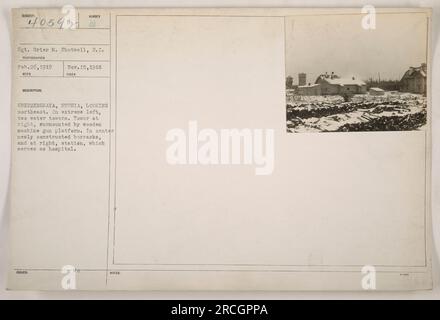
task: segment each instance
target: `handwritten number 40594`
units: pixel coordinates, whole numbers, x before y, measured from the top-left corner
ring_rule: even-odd
[[[62,17],[58,19],[52,18],[48,18],[32,17],[34,18],[28,20],[28,26],[32,28],[50,28],[71,29],[76,29],[78,25],[78,22],[74,19],[63,17]]]

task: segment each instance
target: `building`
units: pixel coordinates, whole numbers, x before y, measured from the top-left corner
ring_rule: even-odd
[[[367,86],[365,82],[354,77],[346,78],[341,78],[332,72],[331,74],[326,73],[321,75],[316,79],[315,84],[319,84],[321,88],[321,95],[342,95],[363,94],[367,93]]]
[[[291,76],[287,76],[286,79],[286,84],[285,82],[286,88],[287,89],[292,89],[293,87],[293,78]]]
[[[405,92],[424,94],[426,94],[427,80],[427,67],[426,63],[422,63],[420,67],[410,67],[405,73],[402,78],[400,82],[400,91]]]
[[[375,96],[380,96],[385,94],[385,91],[383,89],[375,87],[373,87],[369,89],[369,94]]]
[[[309,82],[309,84],[301,86],[298,86],[297,91],[298,94],[300,95],[313,96],[317,95],[321,95],[321,86],[318,84],[310,84]]]

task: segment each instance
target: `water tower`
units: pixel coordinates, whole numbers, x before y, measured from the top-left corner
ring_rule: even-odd
[[[298,82],[299,86],[303,86],[306,85],[307,81],[306,73],[299,73],[298,76]]]

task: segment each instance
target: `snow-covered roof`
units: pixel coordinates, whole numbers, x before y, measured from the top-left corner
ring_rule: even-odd
[[[330,75],[326,74],[321,74],[316,81],[317,83],[319,80],[323,80],[330,84],[339,85],[339,86],[350,85],[355,85],[360,86],[367,85],[364,81],[357,79],[354,77],[349,77],[341,78],[338,76],[334,74]]]
[[[424,69],[424,67],[423,65],[419,67],[410,67],[405,73],[403,77],[404,78],[409,78],[414,76],[418,74],[419,74],[424,77],[426,77],[426,73]]]
[[[332,78],[334,79],[329,78],[323,79],[326,80],[328,83],[342,86],[347,85],[355,85],[360,86],[365,85],[367,84],[363,81],[352,77],[353,78]]]
[[[372,91],[383,92],[384,92],[384,90],[380,88],[374,87],[373,87],[369,89]]]

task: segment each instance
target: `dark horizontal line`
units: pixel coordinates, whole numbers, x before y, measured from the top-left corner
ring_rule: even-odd
[[[361,271],[356,271],[350,270],[346,271],[342,270],[238,270],[224,270],[216,269],[218,270],[188,269],[171,270],[155,269],[76,269],[77,271],[82,272],[263,272],[296,273],[358,273]],[[29,268],[25,269],[14,269],[14,271],[24,271],[47,272],[61,272],[61,269],[48,269]],[[377,270],[376,273],[409,273],[418,274],[427,273],[424,271],[393,271]]]
[[[110,60],[58,60],[34,59],[21,59],[18,61],[25,62],[63,62],[101,62],[110,62]]]
[[[287,18],[291,17],[314,16],[326,16],[333,15],[331,16],[344,15],[365,15],[364,13],[358,12],[333,12],[332,11],[317,13],[310,13],[304,14],[298,13],[274,15],[244,15],[236,14],[238,15],[230,14],[210,14],[206,13],[196,14],[151,14],[147,15],[143,14],[117,14],[116,17],[143,17],[141,16],[150,17],[229,17],[252,18]],[[385,15],[392,14],[425,14],[428,12],[422,11],[403,11],[401,12],[376,12],[377,15],[381,14]],[[254,8],[255,9],[269,9],[264,7]],[[334,8],[336,11],[341,8]],[[289,9],[295,9],[293,8],[286,8]]]
[[[59,44],[41,43],[21,43],[18,45],[54,45],[52,46],[58,45],[63,46],[61,45],[72,46],[77,46],[75,45],[82,46],[109,46],[110,44],[76,44]]]
[[[235,263],[228,264],[224,264],[214,263],[210,264],[202,263],[174,263],[176,264],[168,263],[155,263],[157,264],[151,263],[114,263],[114,265],[137,265],[142,266],[140,265],[147,266],[226,266],[249,267],[249,266],[256,267],[356,267],[360,268],[365,266],[365,264],[357,265],[326,265],[322,264],[316,265],[306,265],[284,264],[233,264]],[[379,267],[402,268],[419,268],[426,267],[426,265],[387,265],[371,264],[372,266]]]
[[[111,77],[108,76],[64,76],[64,78],[73,78],[71,79],[78,78],[95,78],[106,79]]]
[[[108,76],[21,76],[19,77],[26,78],[66,78],[70,79],[81,78],[111,78]]]
[[[62,31],[69,30],[73,31],[78,30],[110,30],[110,28],[87,28],[83,27],[79,28],[62,28],[44,27],[20,27],[20,29],[37,29],[54,30],[60,30]]]
[[[283,15],[274,15],[276,16],[270,15],[233,15],[229,14],[229,15],[206,14],[194,15],[195,14],[189,15],[183,15],[177,14],[173,15],[167,14],[161,14],[145,15],[141,14],[137,15],[136,14],[134,15],[116,15],[116,17],[221,17],[219,18],[224,17],[230,18],[228,17],[249,18],[283,18],[287,16]]]
[[[21,76],[19,77],[26,78],[61,78],[64,76]]]

